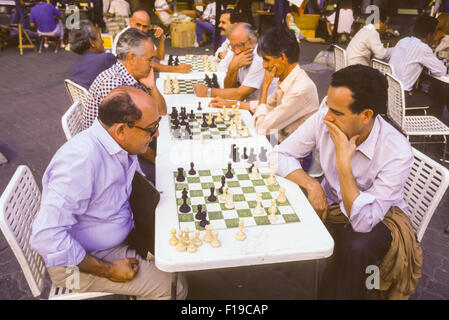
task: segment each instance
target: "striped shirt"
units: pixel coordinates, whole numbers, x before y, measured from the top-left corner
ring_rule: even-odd
[[[443,62],[438,59],[429,46],[417,38],[415,37],[406,37],[398,42],[394,49],[393,49],[389,63],[393,66],[394,73],[402,83],[405,91],[411,91],[419,77],[424,67],[428,69],[431,75],[440,76],[446,75],[446,68]]]

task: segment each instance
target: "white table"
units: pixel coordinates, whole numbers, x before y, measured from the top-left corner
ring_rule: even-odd
[[[188,74],[191,75],[202,75],[210,73],[219,73],[224,75],[225,77],[225,72],[219,72],[218,70],[214,71],[197,71],[192,69]],[[186,57],[187,56],[179,56],[173,55],[174,58],[178,57],[180,61],[179,60],[180,65],[182,63],[190,64],[185,61]],[[169,55],[167,54],[165,54],[165,56],[164,60],[161,60],[160,63],[163,64],[168,65]],[[171,75],[175,73],[172,73],[162,72],[159,74],[163,75],[167,75],[167,74]],[[215,57],[212,56],[214,55],[208,55],[208,57],[211,56],[213,57],[213,60],[215,64],[216,66],[217,64]],[[194,56],[207,56],[205,55],[191,55]]]
[[[429,75],[432,77],[438,80],[446,83],[449,84],[449,74],[448,74],[444,76],[439,76]]]
[[[196,169],[225,168],[230,159],[229,157],[231,144],[235,143],[240,148],[244,146],[259,148],[263,145],[269,152],[272,148],[265,136],[256,136],[250,112],[241,110],[242,120],[248,125],[252,138],[240,139],[206,140],[202,145],[194,141],[173,141],[170,136],[167,118],[162,119],[160,127],[160,135],[158,139],[158,154],[156,162],[156,182],[158,190],[161,191],[161,199],[156,209],[155,226],[155,262],[157,267],[164,271],[173,273],[173,283],[176,284],[177,272],[255,265],[306,260],[316,260],[329,257],[333,254],[334,241],[299,187],[290,181],[280,177],[276,177],[280,185],[286,188],[286,196],[300,218],[300,222],[276,225],[256,226],[244,228],[248,238],[241,243],[234,238],[238,228],[224,229],[219,231],[219,238],[222,244],[220,248],[213,248],[208,244],[203,244],[195,254],[177,252],[174,246],[169,246],[170,230],[174,228],[179,229],[173,173],[179,167],[184,167],[188,171],[190,162],[194,161]],[[246,162],[233,163],[233,167],[247,167]],[[172,289],[172,295],[176,292],[176,288]],[[205,232],[201,231],[201,239]],[[314,284],[317,286],[317,276]],[[186,105],[188,111],[190,106]]]

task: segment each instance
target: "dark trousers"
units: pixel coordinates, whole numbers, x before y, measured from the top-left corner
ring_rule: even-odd
[[[329,260],[320,283],[319,294],[319,299],[368,299],[370,291],[366,288],[366,280],[373,273],[366,273],[366,268],[371,265],[379,266],[382,259],[385,255],[390,247],[392,239],[389,229],[380,221],[369,233],[355,232],[350,224],[336,224],[326,223],[327,228],[334,240],[334,252],[332,256]]]

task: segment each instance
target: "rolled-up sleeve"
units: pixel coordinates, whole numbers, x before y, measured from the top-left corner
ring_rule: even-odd
[[[77,216],[86,212],[92,192],[93,168],[88,159],[80,157],[71,152],[58,152],[52,160],[43,177],[43,191],[40,209],[36,216],[32,226],[31,245],[34,250],[42,256],[47,267],[58,266],[74,266],[79,264],[84,258],[86,251],[71,235],[71,227],[77,223]]]
[[[281,144],[276,146],[269,154],[269,162],[275,163],[276,169],[276,174],[282,177],[286,176],[292,172],[302,168],[299,159],[303,158],[310,154],[316,147],[318,131],[322,117],[322,112],[317,112],[309,118],[295,131],[285,140]]]
[[[378,223],[384,219],[385,215],[388,211],[395,203],[399,203],[404,196],[403,192],[405,183],[410,172],[410,169],[413,163],[413,155],[411,151],[400,158],[390,161],[380,172],[374,181],[372,186],[366,190],[360,192],[359,196],[355,199],[351,208],[350,217],[350,222],[355,232],[370,232],[374,227]],[[342,201],[339,206],[345,214],[346,212]]]

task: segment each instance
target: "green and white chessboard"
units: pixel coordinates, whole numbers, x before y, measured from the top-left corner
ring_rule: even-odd
[[[179,91],[178,93],[174,93],[174,90],[173,79],[168,80],[167,78],[165,81],[164,79],[164,94],[194,94],[193,84],[198,83],[205,84],[204,80],[200,79],[178,79],[178,83]],[[170,81],[170,84],[168,86],[168,92],[166,89],[167,81]]]
[[[188,121],[191,130],[191,134],[188,134],[185,129],[185,126],[182,126],[178,129],[174,129],[173,120],[170,120],[170,128],[171,136],[173,140],[200,140],[200,133],[204,134],[203,135],[203,139],[206,140],[213,139],[211,140],[228,139],[232,138],[230,130],[228,129],[234,116],[235,115],[230,115],[229,121],[222,120],[222,122],[215,122],[217,128],[212,128],[208,127],[204,128],[200,126],[203,122],[203,114],[206,114],[206,120],[209,116],[209,113],[195,113],[195,118],[190,120],[188,112],[186,121]],[[248,136],[244,137],[242,136],[243,130],[237,130],[237,134],[236,139],[241,138],[245,138],[252,137],[248,129]],[[212,113],[212,117],[216,118],[218,113]],[[242,118],[242,126],[246,126],[244,121]]]
[[[213,56],[201,55],[187,55],[183,57],[181,56],[178,57],[180,63],[183,63],[188,64],[192,66],[191,71],[192,72],[216,72],[216,67],[215,62],[213,58]],[[205,60],[206,57],[206,62]]]
[[[268,186],[265,181],[269,176],[269,167],[261,167],[259,170],[259,178],[254,180],[250,178],[248,169],[244,168],[236,168],[232,169],[234,176],[232,179],[226,179],[226,186],[233,194],[235,209],[227,209],[224,204],[219,198],[218,190],[221,185],[221,177],[226,174],[227,169],[196,170],[196,174],[192,176],[188,174],[189,169],[184,169],[185,182],[176,182],[177,171],[173,173],[175,185],[179,228],[182,230],[186,228],[190,230],[205,230],[199,224],[200,220],[194,219],[197,211],[197,205],[202,204],[202,211],[206,211],[207,215],[207,219],[215,230],[233,228],[237,228],[241,218],[244,222],[244,226],[249,227],[265,225],[300,222],[298,215],[288,201],[282,204],[277,201],[277,220],[271,223],[268,217],[268,210],[271,205],[271,199],[275,199],[279,194],[280,187],[278,183],[272,186]],[[258,216],[253,216],[253,211],[256,206],[256,202],[257,192],[262,195],[262,205],[265,211],[264,215]],[[179,209],[183,202],[182,197],[182,192],[185,187],[188,192],[187,197],[187,203],[191,207],[191,211],[187,213],[181,213]],[[215,194],[217,197],[217,201],[212,203],[208,201],[211,186],[215,186]]]

